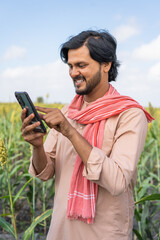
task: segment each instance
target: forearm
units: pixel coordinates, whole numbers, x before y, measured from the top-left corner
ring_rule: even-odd
[[[147,132],[147,122],[146,118],[141,110],[133,109],[125,113],[123,113],[119,119],[119,123],[121,127],[115,125],[112,129],[117,128],[112,141],[108,138],[109,134],[108,134],[107,130],[115,124],[110,122],[113,120],[108,121],[106,128],[106,132],[104,132],[104,139],[106,139],[103,144],[101,149],[97,148],[93,148],[87,162],[87,166],[83,174],[89,180],[95,181],[99,185],[106,189],[113,195],[118,195],[125,191],[129,184],[133,181],[132,184],[134,184],[136,177],[136,170],[139,158],[143,149]]]
[[[94,147],[88,159],[87,165],[83,172],[83,176],[87,178],[89,180],[93,181],[105,189],[113,195],[118,195],[122,193],[126,188],[129,182],[128,179],[130,178],[124,173],[128,170],[130,176],[130,174],[132,174],[130,170],[129,169],[125,169],[121,168],[121,164],[117,161],[119,159],[115,159],[111,157],[107,157],[105,151],[101,149]]]
[[[71,142],[73,145],[73,146],[78,154],[82,160],[85,166],[87,165],[87,161],[91,152],[92,148],[92,147],[84,137],[74,128],[73,128],[70,135],[69,134],[68,138]]]
[[[49,127],[54,129],[58,132],[59,132],[70,140],[73,146],[84,163],[85,165],[87,164],[87,160],[89,156],[92,149],[92,147],[79,133],[69,122],[63,114],[59,109],[51,109],[47,108],[37,107],[37,110],[47,114],[42,115],[43,120],[44,120]]]
[[[39,174],[45,169],[47,162],[47,158],[45,153],[44,148],[43,146],[39,147],[33,147],[32,163],[35,169],[37,174]]]

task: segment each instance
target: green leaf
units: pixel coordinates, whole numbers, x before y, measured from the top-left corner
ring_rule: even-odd
[[[47,218],[52,214],[53,210],[54,209],[49,209],[51,210],[48,210],[43,213],[35,219],[33,221],[29,228],[26,230],[23,236],[23,240],[29,240],[30,237],[33,231],[37,224],[39,224],[39,223]]]
[[[139,232],[135,229],[133,229],[133,231],[136,235],[139,240],[143,240],[143,239]]]
[[[29,181],[25,183],[21,189],[19,190],[14,199],[13,204],[14,205],[16,201],[20,196],[25,187],[31,182],[33,178],[29,179]]]
[[[149,208],[150,202],[145,202],[145,204],[142,212],[141,219],[141,232],[143,237],[145,232],[146,234],[146,229],[150,226],[148,225],[147,224],[147,218],[149,215]]]
[[[142,198],[135,203],[136,204],[140,204],[138,203],[144,202],[150,200],[160,200],[160,194],[156,193],[158,194],[152,194]]]
[[[0,197],[0,201],[2,199],[9,199],[9,197],[11,196],[8,195]]]
[[[5,216],[11,217],[13,215],[10,213],[4,213],[0,215],[2,217],[7,217]]]
[[[5,218],[0,217],[0,225],[4,230],[8,232],[15,238],[16,238],[13,226],[4,219]]]
[[[137,221],[140,222],[141,221],[141,217],[140,214],[136,208],[135,209],[135,216]]]
[[[150,130],[151,136],[155,139],[157,139],[157,133],[156,135],[153,129]]]
[[[11,177],[22,168],[22,165],[17,165],[17,166],[13,168],[13,169],[10,173],[10,177]]]

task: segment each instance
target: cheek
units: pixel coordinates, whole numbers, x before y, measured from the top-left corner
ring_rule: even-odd
[[[84,69],[82,70],[81,70],[80,74],[87,79],[88,78],[90,77],[91,73],[89,70],[85,69]]]

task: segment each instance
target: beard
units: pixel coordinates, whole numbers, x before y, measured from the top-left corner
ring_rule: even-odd
[[[77,87],[76,92],[79,95],[86,95],[92,92],[93,89],[100,83],[101,79],[101,65],[99,69],[95,75],[88,81],[86,81],[85,77],[81,75],[82,76],[75,77],[74,80],[83,79],[86,83],[86,87],[83,89],[78,89]]]

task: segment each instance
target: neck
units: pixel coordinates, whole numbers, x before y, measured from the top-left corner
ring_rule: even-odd
[[[101,89],[101,91],[96,88],[89,94],[88,95],[84,95],[84,100],[89,103],[89,102],[93,102],[102,97],[108,92],[110,85],[108,82],[105,87]]]

